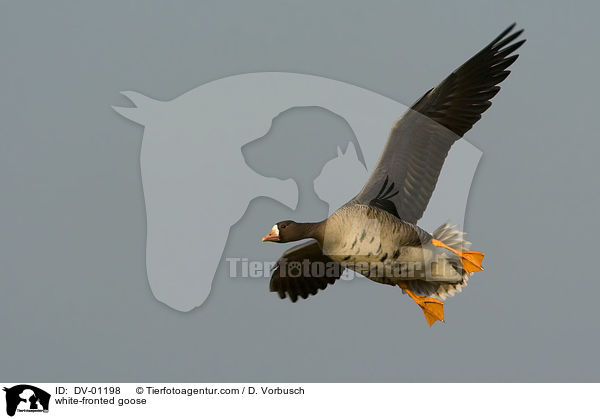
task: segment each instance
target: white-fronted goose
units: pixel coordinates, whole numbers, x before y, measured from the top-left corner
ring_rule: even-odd
[[[452,144],[464,135],[491,105],[490,101],[500,90],[499,84],[511,73],[506,69],[519,57],[515,52],[526,40],[517,40],[523,30],[513,32],[514,23],[483,49],[452,73],[436,87],[425,93],[394,125],[379,161],[369,179],[359,194],[325,220],[314,223],[278,222],[262,240],[284,243],[309,238],[313,240],[289,250],[279,259],[272,274],[270,289],[282,298],[288,297],[294,302],[300,297],[304,299],[334,283],[345,269],[351,269],[377,282],[399,287],[421,307],[430,326],[437,320],[444,321],[443,300],[462,290],[472,272],[482,270],[483,253],[468,250],[470,244],[455,227],[445,224],[430,234],[416,225],[425,210],[434,189],[444,161]]]

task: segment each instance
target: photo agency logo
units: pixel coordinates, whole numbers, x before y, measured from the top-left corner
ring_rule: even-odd
[[[49,410],[49,404],[51,396],[48,392],[32,385],[24,384],[20,384],[9,388],[4,387],[6,403],[6,412],[8,416],[14,416],[16,412],[31,413],[36,413],[40,412],[47,413]]]
[[[140,93],[128,91],[122,93],[135,107],[113,107],[119,114],[144,127],[140,156],[141,173],[147,220],[146,267],[149,284],[155,297],[173,309],[187,312],[201,305],[209,295],[214,277],[220,264],[225,263],[224,274],[234,278],[268,278],[281,250],[261,245],[260,238],[272,224],[273,219],[324,219],[358,193],[376,164],[393,125],[409,107],[385,96],[351,84],[313,75],[277,72],[262,72],[231,76],[204,84],[168,101],[157,100]],[[443,221],[450,220],[462,231],[468,195],[473,177],[482,152],[461,138],[451,148],[428,206],[418,224],[427,231],[434,231]],[[351,279],[356,275],[347,268],[340,278]],[[237,236],[231,239],[233,231],[244,231]]]

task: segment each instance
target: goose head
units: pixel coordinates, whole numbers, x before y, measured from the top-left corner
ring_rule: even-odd
[[[268,241],[282,243],[292,242],[308,238],[312,238],[315,237],[315,230],[319,223],[299,223],[289,220],[279,222],[273,226],[270,232],[262,238],[263,242]]]

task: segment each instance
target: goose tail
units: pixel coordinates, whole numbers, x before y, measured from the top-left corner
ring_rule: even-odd
[[[481,266],[481,260],[483,257],[483,253],[469,250],[472,243],[465,239],[465,233],[459,230],[457,226],[446,222],[436,229],[432,234],[434,240],[445,245],[440,247],[448,248],[460,258],[462,264],[461,275],[461,280],[458,282],[442,282],[418,280],[406,281],[408,288],[417,295],[427,298],[437,299],[443,301],[461,292],[468,282],[470,273],[483,269]]]
[[[466,234],[458,229],[457,226],[446,222],[436,229],[433,233],[433,244],[447,249],[459,256],[463,267],[462,280],[456,283],[439,283],[434,286],[435,290],[431,293],[430,297],[445,300],[448,296],[453,296],[461,292],[468,282],[470,274],[476,271],[482,270],[481,262],[484,255],[483,253],[469,250],[472,243],[464,238]]]

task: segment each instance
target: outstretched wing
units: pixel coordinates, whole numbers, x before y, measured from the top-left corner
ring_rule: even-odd
[[[285,252],[277,262],[273,270],[270,285],[270,291],[277,292],[282,299],[289,297],[292,302],[296,302],[299,296],[304,299],[317,294],[319,290],[324,290],[329,284],[333,284],[341,275],[344,269],[339,265],[323,254],[317,242],[313,240],[292,248]]]
[[[526,40],[515,41],[523,31],[512,32],[514,23],[489,44],[450,75],[436,87],[430,90],[420,99],[395,123],[374,171],[360,193],[353,201],[381,208],[411,223],[416,223],[422,216],[433,192],[444,161],[452,144],[461,137],[481,118],[481,114],[492,105],[490,101],[501,89],[498,85],[511,73],[507,68],[519,57],[514,53]]]

